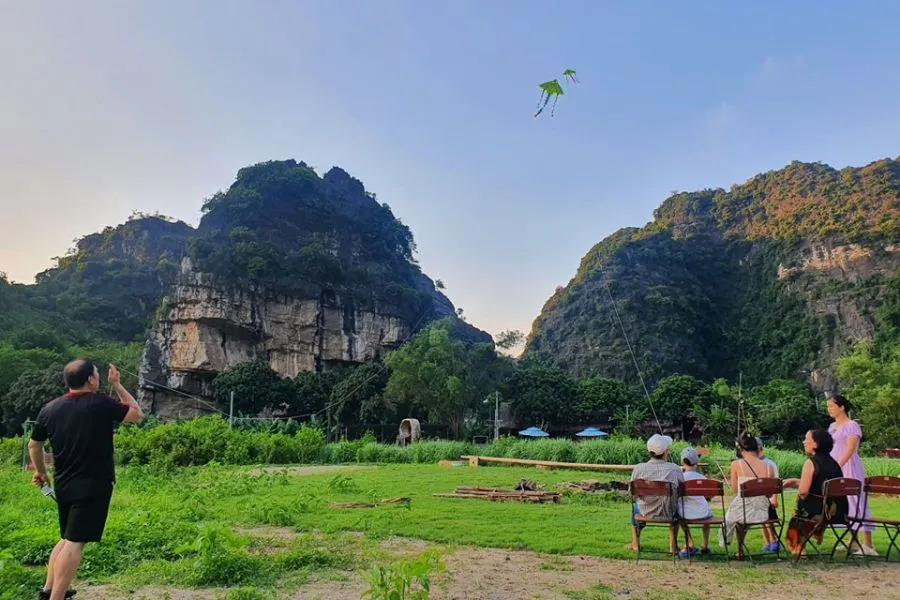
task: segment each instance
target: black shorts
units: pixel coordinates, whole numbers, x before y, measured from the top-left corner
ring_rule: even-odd
[[[109,490],[89,497],[72,501],[59,501],[58,507],[60,534],[61,539],[78,543],[99,542],[103,535],[108,515],[112,491],[111,486]]]

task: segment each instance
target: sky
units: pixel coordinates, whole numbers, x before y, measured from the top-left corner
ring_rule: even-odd
[[[0,267],[12,280],[27,283],[72,246],[74,239],[125,221],[133,211],[158,212],[197,225],[203,200],[231,184],[239,167],[266,160],[296,158],[323,173],[336,164],[364,182],[415,233],[422,270],[446,283],[448,295],[472,324],[493,333],[508,329],[528,331],[546,299],[574,275],[581,257],[596,243],[621,227],[644,225],[671,191],[730,186],[795,160],[825,162],[839,168],[900,155],[900,80],[898,76],[900,3],[871,0],[857,7],[834,1],[729,2],[466,0],[265,0],[43,1],[0,0],[0,221]],[[580,83],[568,86],[553,115],[533,116],[540,93],[537,83],[558,77],[568,68],[576,69]]]

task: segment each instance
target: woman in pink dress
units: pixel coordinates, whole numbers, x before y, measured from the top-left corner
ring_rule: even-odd
[[[850,418],[849,414],[852,408],[851,403],[841,395],[835,395],[827,400],[827,414],[835,421],[830,426],[828,431],[833,436],[834,444],[831,455],[841,468],[844,476],[856,479],[863,483],[865,478],[864,468],[858,450],[862,436],[862,432],[858,423]],[[854,552],[872,556],[878,555],[872,541],[873,524],[862,525],[863,541],[862,547]],[[864,506],[866,518],[872,518],[863,491],[859,498],[849,497],[849,516],[862,516],[861,511]]]

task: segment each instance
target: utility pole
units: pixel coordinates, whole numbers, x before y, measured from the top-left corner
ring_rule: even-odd
[[[331,404],[329,403],[326,407],[326,443],[331,443],[332,439],[331,438],[332,433],[331,428]]]
[[[234,420],[234,392],[233,389],[230,393],[229,419],[229,428],[232,429]]]
[[[494,439],[495,441],[499,439],[499,400],[500,396],[499,391],[495,391],[495,404],[494,427]]]
[[[23,428],[24,434],[23,439],[22,466],[23,470],[27,470],[28,463],[29,459],[29,455],[27,447],[28,441],[30,437],[30,425],[33,422],[29,419],[24,422]]]

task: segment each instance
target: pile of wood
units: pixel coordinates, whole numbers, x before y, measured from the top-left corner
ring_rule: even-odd
[[[534,503],[544,503],[549,502],[558,503],[561,495],[557,492],[537,491],[522,491],[480,487],[464,487],[457,487],[454,493],[437,493],[432,495],[436,497],[455,498],[471,498],[495,501],[516,501]]]

